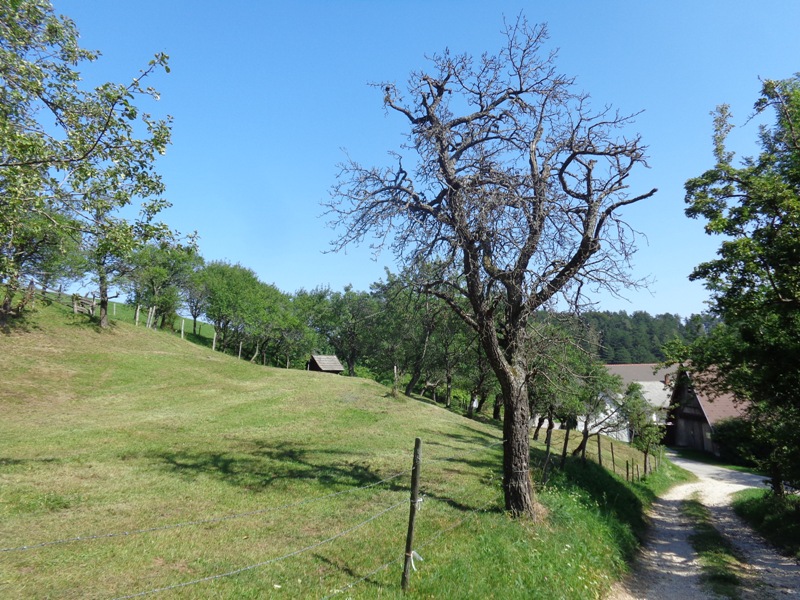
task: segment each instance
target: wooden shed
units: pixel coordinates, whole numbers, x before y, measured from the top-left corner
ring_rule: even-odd
[[[339,374],[345,370],[338,358],[334,355],[311,355],[311,357],[307,364],[307,370]]]
[[[730,394],[715,395],[705,389],[703,385],[692,380],[691,374],[683,374],[678,381],[673,392],[666,439],[667,444],[695,449],[718,455],[718,449],[712,440],[712,434],[715,424],[722,420],[743,416],[743,406]]]

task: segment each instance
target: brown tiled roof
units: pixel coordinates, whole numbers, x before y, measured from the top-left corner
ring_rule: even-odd
[[[725,419],[743,416],[746,408],[746,403],[737,400],[733,394],[727,393],[717,393],[713,387],[713,383],[716,379],[718,374],[716,369],[712,368],[708,371],[697,373],[688,372],[693,392],[706,416],[707,421],[712,427],[715,423]]]
[[[734,396],[730,394],[718,395],[713,398],[696,391],[696,396],[698,401],[706,416],[708,423],[712,426],[719,421],[730,418],[739,417],[743,416],[743,410],[735,401]]]

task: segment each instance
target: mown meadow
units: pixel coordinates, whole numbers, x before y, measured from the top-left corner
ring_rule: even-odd
[[[175,336],[119,321],[103,332],[83,316],[54,305],[40,307],[0,335],[0,598],[123,598],[149,596],[165,598],[582,598],[602,597],[625,572],[645,527],[644,509],[657,492],[687,475],[665,461],[659,471],[634,484],[624,481],[624,461],[642,460],[640,454],[617,443],[618,475],[594,462],[568,461],[566,469],[554,471],[545,487],[537,482],[537,499],[541,506],[537,521],[511,520],[502,509],[500,424],[484,418],[470,420],[421,399],[392,396],[387,388],[368,380],[253,365]],[[409,485],[414,439],[422,439],[421,491],[424,495],[415,535],[416,558],[407,595],[400,588],[409,505]],[[545,453],[542,444],[533,442],[532,462],[539,465]],[[556,430],[554,448],[564,440]]]

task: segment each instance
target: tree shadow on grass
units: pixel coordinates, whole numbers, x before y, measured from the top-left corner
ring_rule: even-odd
[[[283,481],[292,482],[309,481],[331,488],[361,487],[382,481],[386,476],[366,464],[354,461],[357,457],[352,453],[333,449],[326,450],[312,449],[299,444],[286,443],[275,446],[253,441],[253,445],[248,451],[234,450],[226,452],[220,451],[176,451],[160,453],[153,455],[166,469],[186,477],[208,476],[230,485],[254,492],[262,492]],[[386,483],[388,489],[392,489],[394,480]]]
[[[0,469],[5,469],[12,470],[17,467],[22,467],[27,468],[33,464],[62,463],[61,459],[55,458],[18,459],[4,457],[0,457]]]
[[[358,460],[358,455],[348,451],[332,449],[321,450],[294,443],[284,443],[275,446],[252,440],[249,450],[215,451],[177,451],[163,452],[150,455],[163,469],[191,480],[203,475],[250,492],[260,493],[284,484],[315,484],[334,491],[365,487],[382,482],[379,489],[397,492],[410,493],[409,478],[402,470],[392,473],[377,470],[368,464],[368,459]],[[471,512],[481,507],[479,503],[470,503],[428,489],[425,494],[430,498],[440,501],[461,512]],[[476,460],[463,464],[475,467],[496,467],[495,462]],[[401,472],[401,477],[383,481]],[[408,476],[411,471],[409,461]]]
[[[10,315],[4,320],[0,316],[0,332],[7,336],[14,334],[25,334],[33,332],[35,330],[41,330],[41,327],[37,324],[35,319],[28,312],[24,312],[21,316]]]
[[[564,469],[554,468],[548,484],[563,490],[575,490],[589,508],[595,508],[606,517],[613,530],[619,546],[628,560],[632,559],[646,532],[647,524],[645,510],[656,498],[655,494],[646,486],[638,484],[627,484],[621,479],[591,460],[584,462],[578,458],[568,457]],[[543,463],[544,451],[534,449],[533,454]],[[551,460],[560,461],[559,457],[551,456]],[[636,486],[638,494],[630,487]]]

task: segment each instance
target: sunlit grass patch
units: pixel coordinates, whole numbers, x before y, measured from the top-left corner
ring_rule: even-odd
[[[538,521],[512,520],[502,510],[502,429],[496,422],[469,420],[429,403],[389,395],[387,388],[367,380],[256,366],[165,333],[121,322],[107,333],[57,307],[48,307],[22,331],[3,334],[0,362],[5,384],[0,391],[0,547],[0,597],[112,598],[166,588],[158,598],[321,598],[331,594],[344,598],[591,598],[603,593],[623,571],[642,527],[642,511],[658,489],[677,477],[667,466],[634,484],[593,462],[568,461],[566,470],[556,470],[545,488],[536,477],[537,499],[546,510]],[[420,556],[407,595],[399,589],[409,507],[409,478],[415,437],[422,438],[421,490],[425,498],[418,516],[415,548]],[[617,461],[641,461],[641,455],[621,444],[616,449]],[[533,444],[532,463],[543,459],[541,444]]]

